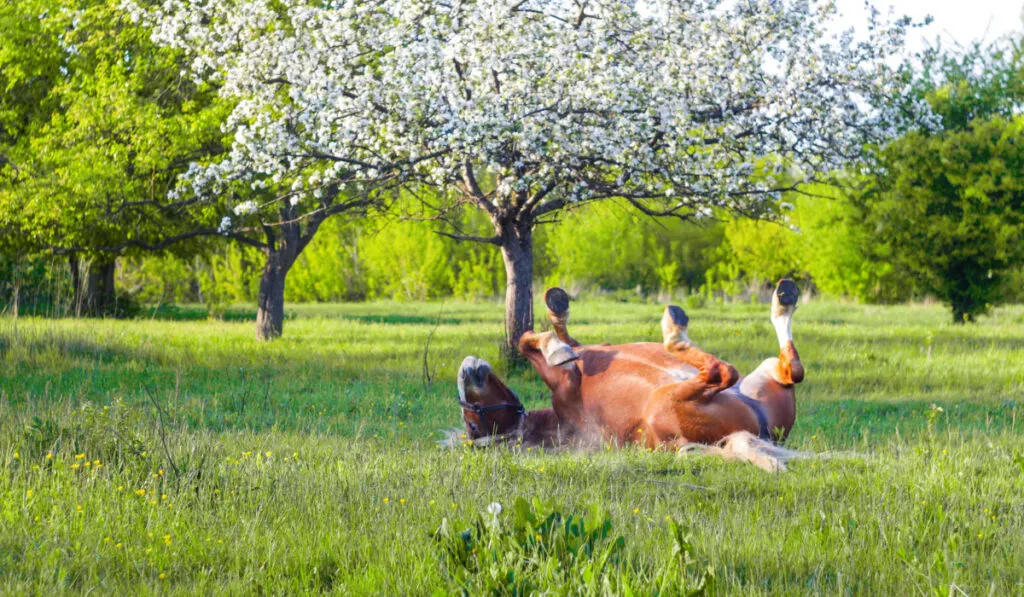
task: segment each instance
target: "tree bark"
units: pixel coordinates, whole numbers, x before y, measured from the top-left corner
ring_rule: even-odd
[[[534,322],[532,285],[533,279],[533,256],[532,227],[519,223],[507,223],[500,226],[501,250],[506,271],[506,304],[505,308],[506,350],[509,355],[516,355],[520,338],[525,331],[532,330]]]
[[[116,294],[114,277],[116,265],[116,258],[101,259],[97,258],[88,264],[84,277],[81,268],[81,259],[76,255],[71,255],[68,260],[72,278],[73,296],[72,307],[76,317],[100,317],[114,314],[115,308]]]
[[[80,261],[77,255],[73,253],[68,257],[72,283],[72,300],[71,309],[75,317],[80,317],[82,309],[83,293],[82,283],[80,271]]]
[[[261,277],[258,298],[258,307],[256,327],[256,339],[261,341],[274,339],[281,336],[283,332],[284,310],[284,295],[286,275],[294,260],[289,258],[282,250],[267,250],[266,254],[267,258]]]

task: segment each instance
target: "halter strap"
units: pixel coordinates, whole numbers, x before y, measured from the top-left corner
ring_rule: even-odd
[[[459,404],[466,410],[468,410],[479,416],[489,412],[504,409],[514,409],[518,415],[525,415],[525,410],[522,404],[504,403],[489,405],[481,405],[467,402],[460,399]]]

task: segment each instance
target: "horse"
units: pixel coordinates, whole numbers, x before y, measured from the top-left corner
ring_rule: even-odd
[[[550,288],[544,296],[552,331],[524,333],[519,344],[520,353],[528,360],[552,392],[552,408],[526,411],[518,397],[495,373],[487,361],[471,356],[464,358],[456,378],[467,439],[478,442],[514,441],[518,444],[556,446],[599,441],[638,445],[654,449],[677,449],[698,444],[719,444],[731,438],[768,449],[785,441],[796,420],[795,386],[804,379],[804,369],[792,337],[792,319],[800,293],[793,280],[781,279],[773,293],[769,315],[779,342],[779,356],[767,359],[749,375],[741,378],[735,367],[698,348],[688,337],[689,318],[678,305],[666,306],[661,320],[662,342],[582,345],[568,333],[570,298],[561,288]]]

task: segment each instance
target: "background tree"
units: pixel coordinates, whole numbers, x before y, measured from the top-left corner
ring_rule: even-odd
[[[437,189],[452,201],[431,205],[427,216],[445,219],[466,204],[485,212],[493,233],[481,236],[449,228],[448,236],[493,244],[501,249],[506,271],[506,327],[509,346],[532,324],[533,229],[572,205],[619,196],[648,215],[696,218],[720,208],[751,215],[772,214],[778,191],[793,185],[774,180],[771,172],[754,178],[755,164],[792,169],[801,183],[859,156],[863,143],[887,137],[896,106],[918,112],[901,101],[902,77],[885,62],[900,48],[909,21],[871,22],[868,39],[855,43],[852,33],[830,41],[824,33],[836,11],[833,5],[790,1],[736,4],[651,2],[645,11],[626,1],[583,2],[482,0],[447,4],[423,0],[393,0],[380,3],[258,0],[193,2],[174,0],[156,5],[150,14],[158,40],[193,52],[197,73],[223,83],[224,93],[241,100],[230,122],[236,138],[231,157],[192,179],[283,185],[294,199],[347,179],[369,183],[401,162],[408,189],[420,193],[414,182]],[[265,214],[264,203],[245,203],[245,213]]]
[[[925,112],[919,104],[902,102],[907,67],[893,70],[886,64],[900,49],[909,21],[883,23],[874,18],[863,41],[857,42],[851,32],[830,40],[825,32],[836,13],[833,4],[810,2],[648,2],[641,11],[633,2],[533,0],[512,3],[488,0],[442,3],[424,0],[389,3],[393,25],[382,30],[389,50],[379,58],[385,97],[406,107],[390,127],[416,155],[436,154],[437,158],[418,164],[419,181],[450,193],[451,201],[428,204],[424,215],[457,224],[446,217],[467,206],[481,210],[490,220],[492,231],[484,235],[468,234],[452,225],[442,231],[453,238],[492,244],[500,249],[506,269],[506,341],[511,348],[533,323],[534,228],[557,220],[568,207],[618,197],[646,215],[692,219],[723,210],[752,217],[774,214],[780,191],[797,186],[859,157],[864,144],[888,138],[896,121]],[[412,123],[407,116],[429,116]]]
[[[890,145],[883,156],[884,172],[858,199],[865,215],[863,222],[877,243],[886,249],[895,265],[919,281],[923,288],[950,305],[955,323],[973,320],[1006,297],[1006,277],[1024,263],[1024,119],[1020,115],[1024,93],[1024,46],[1020,37],[984,45],[977,43],[965,51],[932,50],[926,58],[925,69],[918,84],[921,92],[944,121],[942,132],[911,132]]]
[[[0,5],[0,19],[14,24],[0,43],[6,85],[13,93],[4,96],[0,137],[7,165],[0,172],[0,225],[15,230],[22,245],[15,250],[21,254],[46,251],[69,256],[76,313],[107,314],[114,308],[114,262],[124,251],[165,249],[178,241],[216,233],[216,225],[210,226],[211,214],[186,202],[167,200],[167,190],[192,159],[220,150],[219,123],[226,111],[214,102],[210,89],[182,77],[180,54],[155,47],[146,30],[131,23],[113,2],[101,0],[34,0]]]
[[[225,197],[234,201],[233,216],[225,216],[220,229],[265,253],[258,299],[257,338],[268,339],[282,334],[285,278],[326,219],[343,212],[363,214],[386,205],[389,185],[401,180],[408,166],[428,156],[397,152],[390,142],[397,132],[389,127],[393,113],[408,110],[404,104],[381,94],[379,59],[388,49],[380,32],[391,23],[383,7],[361,2],[314,2],[263,0],[215,0],[208,2],[171,1],[134,4],[133,15],[152,24],[156,42],[188,52],[194,77],[219,86],[221,96],[237,104],[224,126],[232,137],[230,150],[225,156],[195,164],[172,195],[218,201]]]

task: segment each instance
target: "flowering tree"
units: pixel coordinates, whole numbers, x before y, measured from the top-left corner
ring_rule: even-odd
[[[385,31],[391,49],[380,62],[393,94],[411,114],[429,114],[426,129],[413,128],[406,143],[422,152],[441,156],[419,166],[422,181],[455,190],[459,202],[486,211],[495,229],[492,236],[471,237],[448,231],[453,237],[493,244],[501,248],[507,272],[506,318],[508,341],[514,346],[521,332],[532,327],[532,229],[568,207],[608,198],[621,198],[649,216],[706,217],[718,208],[761,217],[777,213],[779,192],[815,179],[862,156],[865,146],[891,137],[897,125],[929,114],[926,107],[906,99],[907,69],[888,65],[902,47],[909,20],[882,23],[874,12],[861,42],[850,31],[833,37],[826,32],[837,12],[833,3],[798,0],[652,0],[645,3],[611,0],[484,0],[441,3],[428,0],[403,0],[393,4],[394,24]]]
[[[270,339],[283,333],[285,277],[326,218],[345,212],[362,213],[384,204],[388,188],[416,158],[390,149],[382,140],[382,130],[376,126],[389,111],[367,92],[375,80],[374,65],[382,50],[375,30],[387,13],[355,2],[328,11],[317,3],[267,0],[155,1],[149,9],[135,2],[124,5],[137,18],[152,24],[154,41],[187,52],[194,77],[219,87],[220,95],[237,104],[223,126],[233,139],[227,154],[191,166],[172,195],[182,199],[192,197],[233,202],[233,213],[221,219],[220,233],[260,249],[266,256],[258,297],[257,339]]]
[[[223,80],[224,92],[241,99],[231,124],[237,135],[231,158],[195,172],[194,181],[289,184],[296,199],[337,180],[373,181],[399,163],[406,188],[431,185],[454,195],[454,205],[438,206],[440,220],[453,207],[468,205],[486,212],[494,228],[491,235],[475,236],[450,228],[441,231],[454,238],[493,244],[501,249],[507,273],[506,312],[507,342],[514,347],[523,331],[532,328],[533,229],[568,207],[618,197],[650,216],[705,217],[720,209],[762,217],[777,213],[779,194],[861,157],[867,145],[889,138],[904,121],[928,114],[926,107],[905,99],[905,69],[888,64],[901,49],[909,21],[882,22],[873,15],[865,39],[826,33],[837,10],[832,2],[804,0],[474,0],[386,0],[375,4],[352,0],[170,0],[152,14],[160,41],[195,51],[197,71]]]

